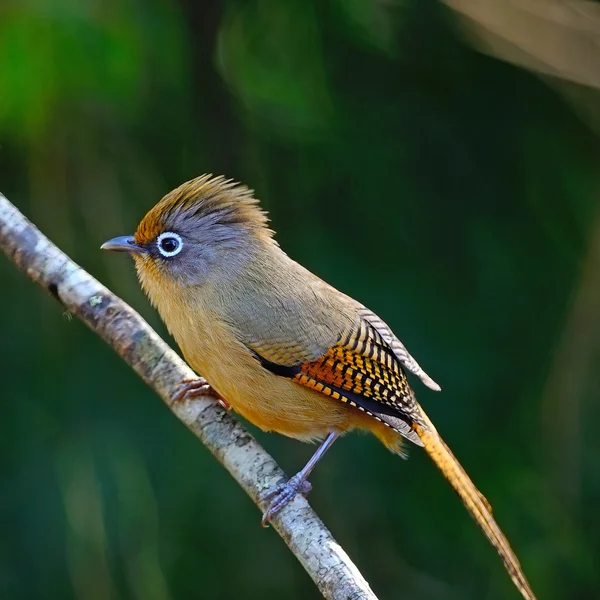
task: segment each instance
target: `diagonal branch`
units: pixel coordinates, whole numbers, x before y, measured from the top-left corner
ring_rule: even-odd
[[[239,423],[212,399],[202,399],[184,402],[171,406],[170,400],[181,382],[186,379],[192,379],[197,376],[135,311],[75,263],[51,242],[0,193],[0,246],[7,256],[31,278],[49,291],[63,306],[76,315],[109,344],[167,404],[173,412],[202,442],[223,465],[258,506],[265,509],[261,499],[265,492],[283,480],[285,476],[274,460]],[[325,598],[332,600],[377,600],[364,578],[303,497],[299,496],[272,520],[274,527],[310,575]]]

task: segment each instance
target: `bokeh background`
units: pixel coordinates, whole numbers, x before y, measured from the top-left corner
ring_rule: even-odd
[[[480,52],[467,21],[449,6],[433,0],[102,0],[3,0],[0,6],[0,189],[49,237],[168,336],[139,289],[130,260],[98,251],[106,238],[131,232],[143,214],[169,189],[204,172],[222,173],[251,185],[269,211],[280,242],[290,255],[382,315],[444,391],[438,395],[417,384],[418,396],[460,460],[492,504],[539,597],[547,600],[600,598],[600,401],[600,236],[598,140],[593,88]],[[182,598],[318,598],[317,590],[274,532],[259,528],[259,511],[209,454],[107,346],[5,260],[0,260],[2,415],[0,419],[0,597],[4,599],[171,600]],[[391,455],[372,438],[353,434],[338,443],[314,473],[311,502],[383,600],[518,598],[498,558],[425,454],[414,447],[407,462]],[[299,470],[314,448],[251,428],[289,474]],[[527,26],[524,37],[535,46],[536,23]],[[589,12],[586,32],[597,33],[598,23]],[[568,62],[571,54],[556,46],[557,55]]]

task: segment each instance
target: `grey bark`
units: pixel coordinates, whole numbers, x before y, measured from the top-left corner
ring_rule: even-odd
[[[214,398],[209,397],[172,404],[171,399],[181,382],[198,377],[134,310],[75,263],[49,240],[0,193],[0,246],[7,256],[33,280],[42,286],[70,312],[78,317],[109,344],[161,398],[181,422],[185,424],[229,472],[261,510],[265,509],[262,498],[266,492],[284,480],[285,476],[274,460],[233,416],[220,407]],[[273,526],[309,574],[325,598],[332,600],[377,600],[359,571],[303,497],[298,496],[273,519]],[[257,514],[257,536],[263,535],[259,528],[260,519]],[[266,564],[264,577],[270,576]]]

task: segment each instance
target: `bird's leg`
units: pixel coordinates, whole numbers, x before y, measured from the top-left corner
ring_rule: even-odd
[[[271,503],[263,514],[261,523],[263,527],[266,526],[268,521],[294,498],[297,492],[305,496],[309,493],[312,487],[307,478],[321,458],[339,436],[338,432],[330,432],[307,463],[302,470],[295,475],[287,482],[279,485],[262,499]]]
[[[178,390],[171,398],[171,403],[174,404],[182,401],[185,399],[190,399],[202,396],[215,396],[218,400],[219,404],[226,410],[231,410],[231,405],[215,390],[209,385],[205,379],[201,377],[197,379],[189,379],[182,381]]]

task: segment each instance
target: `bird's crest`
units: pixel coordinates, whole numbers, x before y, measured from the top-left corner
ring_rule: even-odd
[[[149,243],[161,233],[171,217],[185,212],[197,217],[212,216],[219,224],[240,226],[266,237],[272,237],[273,233],[268,227],[267,213],[260,208],[258,200],[254,196],[252,190],[243,185],[221,176],[214,177],[210,174],[205,174],[181,185],[166,195],[151,209],[140,223],[135,234],[135,241],[140,244]]]

